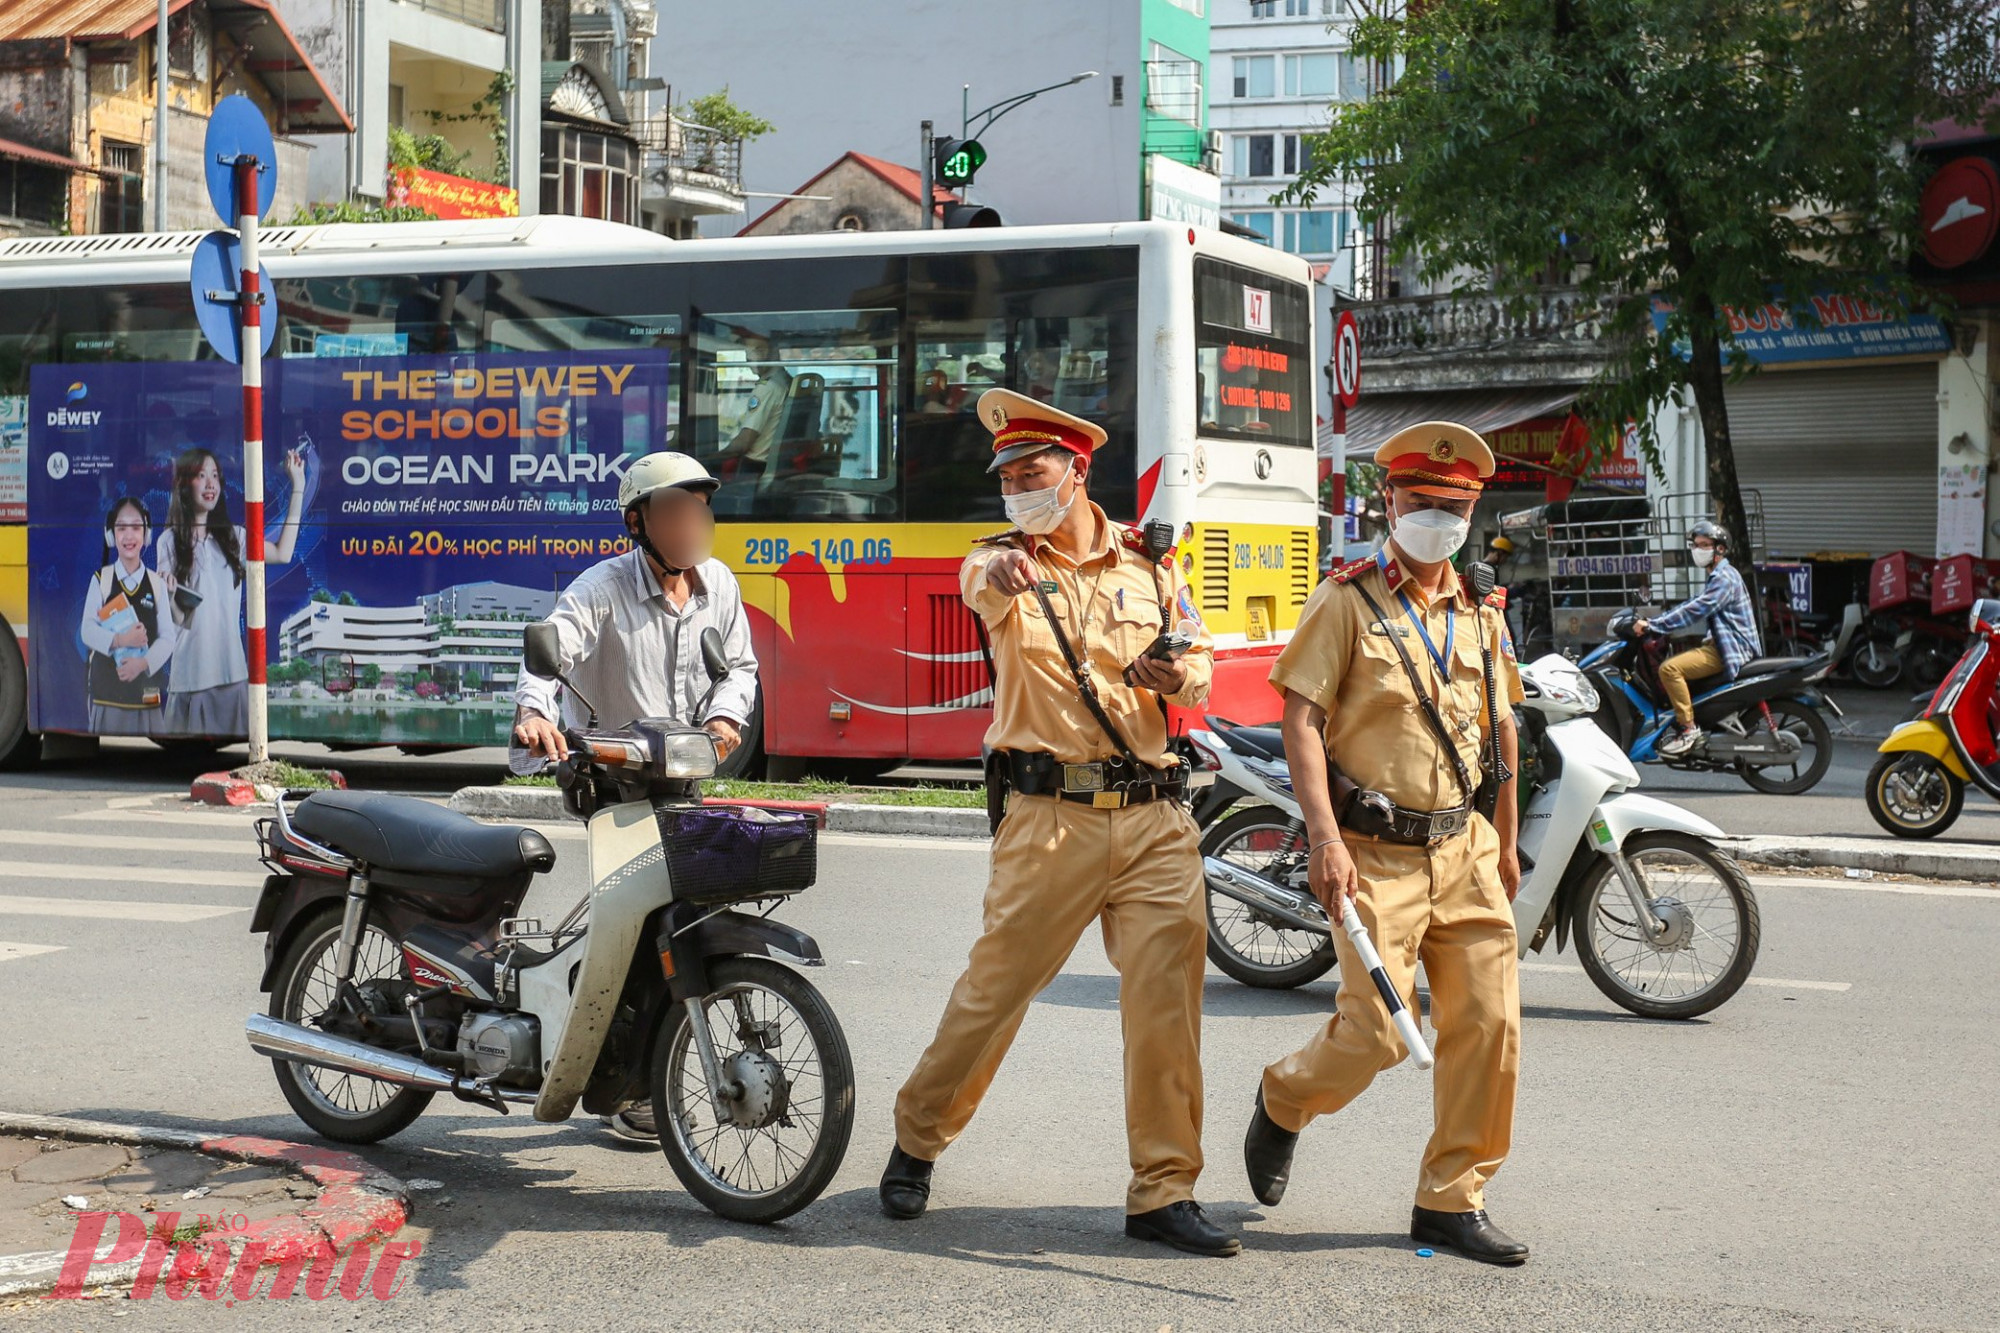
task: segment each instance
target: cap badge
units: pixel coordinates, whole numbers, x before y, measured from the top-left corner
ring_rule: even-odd
[[[1439,438],[1434,442],[1429,451],[1429,457],[1435,462],[1446,463],[1454,461],[1456,456],[1456,448],[1451,440],[1443,438]]]
[[[1003,407],[996,405],[990,411],[991,421],[995,427],[1004,427],[1008,421],[1007,413]]]

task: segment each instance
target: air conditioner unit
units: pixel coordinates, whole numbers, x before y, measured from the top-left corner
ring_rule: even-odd
[[[1200,167],[1203,171],[1219,176],[1222,170],[1223,154],[1223,136],[1220,131],[1210,130],[1203,133]]]

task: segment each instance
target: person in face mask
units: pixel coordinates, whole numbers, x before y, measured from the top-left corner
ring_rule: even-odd
[[[1309,883],[1336,923],[1357,911],[1380,951],[1387,976],[1415,1013],[1414,972],[1421,961],[1428,978],[1435,1035],[1434,1126],[1421,1166],[1410,1234],[1418,1244],[1448,1246],[1469,1258],[1503,1266],[1523,1263],[1529,1248],[1495,1226],[1485,1212],[1484,1186],[1509,1154],[1519,1060],[1516,932],[1509,903],[1519,887],[1515,782],[1504,777],[1491,823],[1474,809],[1474,792],[1490,749],[1487,659],[1492,661],[1502,755],[1509,773],[1518,767],[1510,704],[1523,698],[1498,593],[1478,604],[1448,562],[1465,540],[1471,511],[1495,462],[1482,437],[1460,424],[1428,421],[1394,434],[1374,456],[1385,469],[1391,538],[1377,555],[1338,568],[1315,591],[1270,677],[1284,701],[1283,730],[1291,777],[1309,838]],[[1342,928],[1333,931],[1341,979],[1334,1015],[1299,1049],[1264,1069],[1243,1151],[1253,1194],[1268,1207],[1281,1202],[1299,1135],[1315,1118],[1338,1111],[1406,1054],[1383,1003]],[[1328,762],[1353,783],[1336,808]],[[1429,699],[1439,716],[1434,726],[1420,699]]]
[[[914,1220],[927,1209],[935,1162],[971,1121],[1034,997],[1054,978],[1091,922],[1100,922],[1107,952],[1120,973],[1125,1115],[1132,1174],[1126,1196],[1126,1235],[1209,1256],[1235,1255],[1241,1244],[1204,1215],[1192,1192],[1202,1166],[1199,1029],[1204,957],[1205,907],[1198,833],[1180,801],[1186,770],[1170,749],[1164,701],[1193,710],[1207,699],[1212,671],[1211,642],[1172,552],[1150,556],[1139,533],[1111,521],[1087,495],[1093,453],[1107,438],[1102,428],[1018,393],[995,388],[979,397],[977,417],[995,435],[993,464],[1013,530],[982,540],[960,569],[963,598],[990,638],[995,710],[986,736],[990,781],[1011,791],[994,834],[982,932],[931,1041],[895,1100],[895,1147],[880,1183],[880,1204],[891,1219]],[[1184,652],[1147,658],[1165,628],[1189,631]],[[1068,643],[1103,714],[1090,709],[1062,648]],[[1109,1101],[1102,1086],[1082,1099],[1095,1111]]]
[[[1733,679],[1745,663],[1762,654],[1761,639],[1745,582],[1727,558],[1727,530],[1705,518],[1692,526],[1687,540],[1692,564],[1706,573],[1702,593],[1655,618],[1635,620],[1634,633],[1670,633],[1704,620],[1710,632],[1697,647],[1670,657],[1659,668],[1660,685],[1676,713],[1677,731],[1659,742],[1658,753],[1669,758],[1687,754],[1701,742],[1702,735],[1695,721],[1690,681],[1717,679],[1719,684]]]

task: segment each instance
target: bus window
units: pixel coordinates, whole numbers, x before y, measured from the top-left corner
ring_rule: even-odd
[[[880,520],[900,516],[894,409],[898,400],[896,312],[888,309],[713,314],[698,321],[694,353],[693,451],[723,482],[713,501],[717,515],[727,517]]]
[[[1314,405],[1308,365],[1311,311],[1306,287],[1215,260],[1199,259],[1195,262],[1198,422],[1200,435],[1279,445],[1313,445]]]
[[[278,281],[285,321],[280,331],[281,355],[293,357],[372,357],[450,353],[478,349],[483,274],[375,275]]]
[[[137,361],[192,361],[217,359],[194,319],[191,295],[185,288],[151,285],[67,289],[58,294],[59,351],[55,359],[67,364]]]

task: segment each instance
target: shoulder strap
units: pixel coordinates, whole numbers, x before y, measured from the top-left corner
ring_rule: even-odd
[[[1035,596],[1055,638],[1058,647],[1073,678],[1082,702],[1122,756],[1129,763],[1139,768],[1146,767],[1137,757],[1132,748],[1104,710],[1086,670],[1074,650],[1038,580],[1034,587]]]
[[[1413,685],[1422,712],[1449,759],[1462,792],[1469,802],[1475,793],[1467,770],[1446,725],[1398,634],[1388,625],[1381,607],[1359,582],[1352,584],[1390,641]]]

